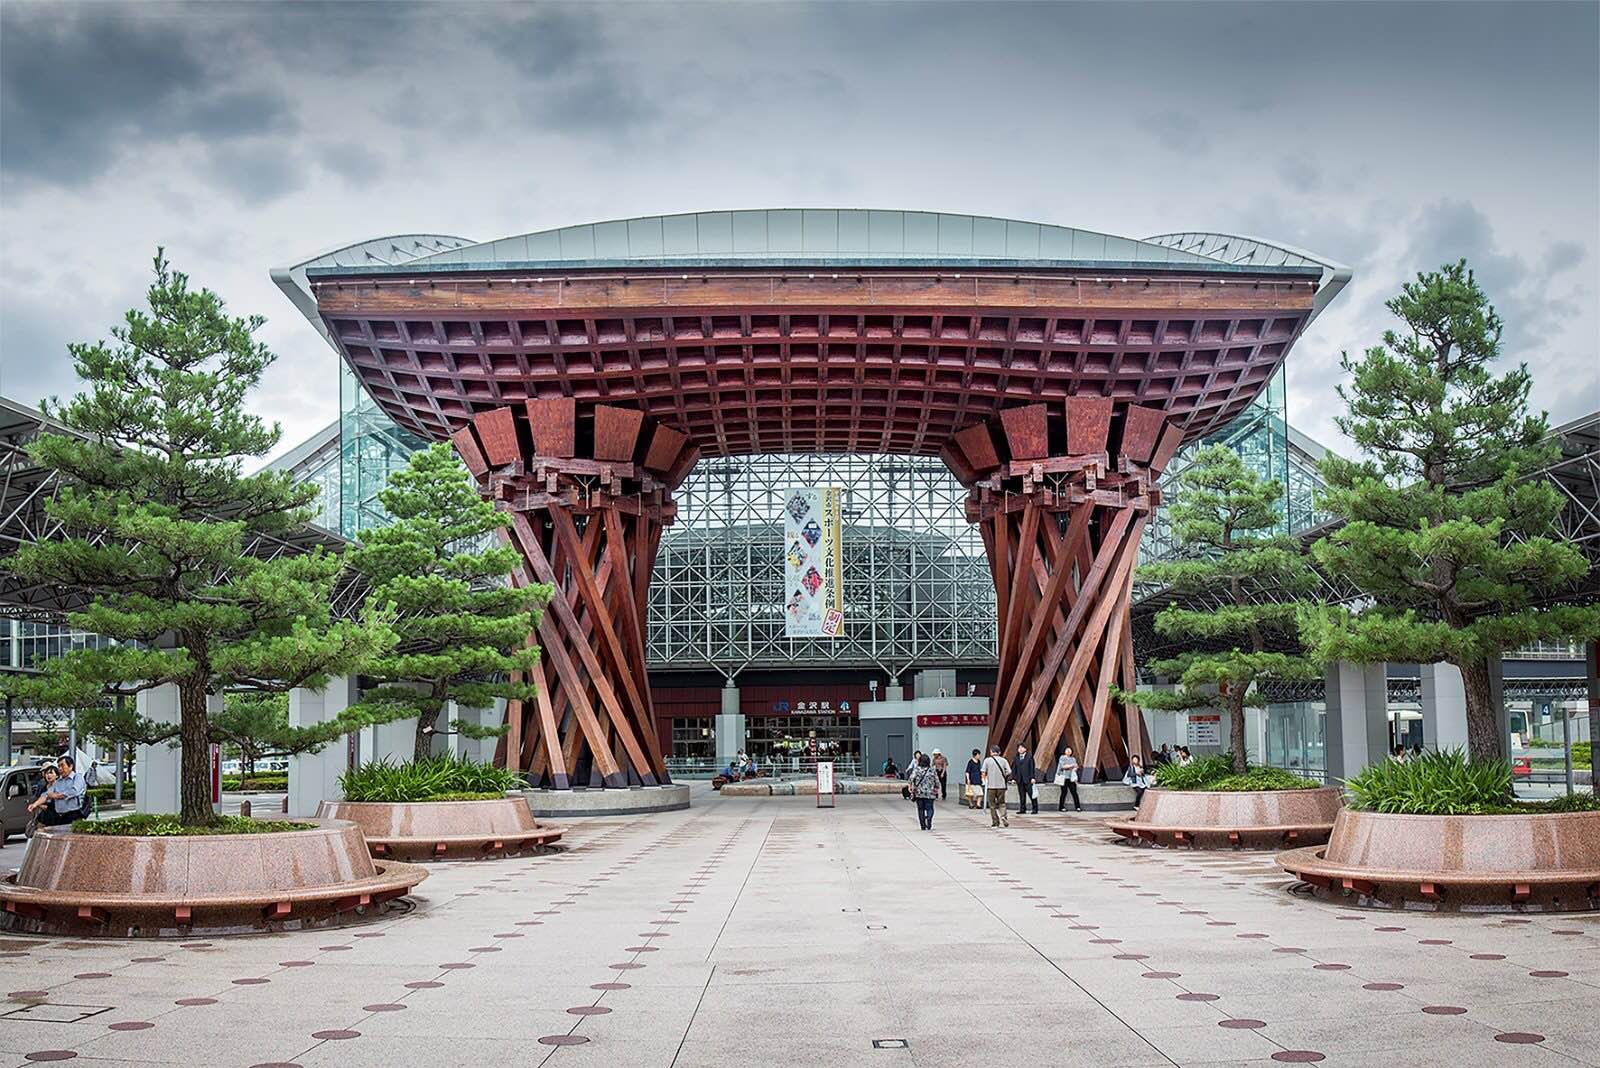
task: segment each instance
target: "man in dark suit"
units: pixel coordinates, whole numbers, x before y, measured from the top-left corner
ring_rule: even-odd
[[[1038,802],[1036,797],[1032,796],[1036,770],[1034,760],[1025,745],[1018,744],[1017,754],[1012,764],[1013,776],[1019,791],[1019,814],[1026,814],[1031,800],[1033,814],[1038,814]]]

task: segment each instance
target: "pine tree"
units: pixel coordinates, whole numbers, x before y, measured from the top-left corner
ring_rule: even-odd
[[[39,707],[80,709],[80,728],[91,734],[145,745],[180,741],[180,821],[193,827],[211,823],[209,744],[227,739],[208,715],[208,696],[239,688],[272,693],[353,671],[395,640],[383,612],[374,610],[359,620],[333,620],[329,602],[342,560],[328,551],[255,553],[251,547],[291,535],[307,523],[314,488],[296,486],[286,472],[241,473],[245,458],[262,456],[277,444],[281,432],[245,410],[244,403],[275,356],[253,336],[264,320],[228,316],[221,298],[207,289],[195,291],[158,250],[147,310],[131,309],[107,342],[69,346],[83,391],[64,404],[46,402],[45,411],[71,432],[41,434],[28,450],[36,462],[59,473],[63,485],[47,510],[63,527],[59,537],[21,548],[6,565],[21,577],[90,590],[94,602],[68,617],[74,627],[116,640],[109,648],[77,650],[46,663],[40,677],[7,682],[8,690]],[[167,684],[176,685],[181,718],[177,724],[148,720],[105,694],[123,696]],[[354,718],[285,735],[288,750],[314,748],[358,724]]]
[[[503,524],[497,508],[481,497],[448,443],[437,443],[414,454],[406,468],[394,474],[379,499],[395,521],[365,534],[363,543],[350,553],[352,566],[370,581],[372,602],[394,606],[399,647],[369,664],[366,674],[387,684],[366,695],[362,705],[417,719],[414,759],[428,758],[439,716],[448,700],[470,708],[489,707],[495,699],[533,700],[534,685],[515,679],[538,664],[539,649],[528,642],[552,590],[547,586],[512,587],[504,581],[520,562],[519,553],[507,545],[483,545]],[[461,722],[455,729],[468,737],[491,737],[505,731]]]
[[[1164,586],[1181,601],[1160,611],[1153,622],[1157,633],[1192,644],[1196,648],[1147,665],[1154,673],[1177,678],[1179,689],[1169,692],[1145,690],[1118,693],[1120,700],[1149,709],[1176,711],[1221,706],[1229,715],[1232,770],[1246,772],[1245,707],[1262,704],[1260,686],[1270,681],[1313,678],[1319,674],[1320,662],[1297,651],[1296,607],[1316,588],[1316,576],[1294,540],[1281,533],[1283,484],[1265,479],[1223,445],[1201,449],[1180,476],[1170,512],[1180,557],[1139,567],[1139,579]],[[1180,603],[1185,596],[1219,602],[1215,607],[1191,608]]]
[[[1530,416],[1526,407],[1531,378],[1525,364],[1496,378],[1489,367],[1500,357],[1502,321],[1463,260],[1419,276],[1386,305],[1405,325],[1389,332],[1360,359],[1342,358],[1350,382],[1337,390],[1347,409],[1335,422],[1369,458],[1355,462],[1330,455],[1321,467],[1327,486],[1319,502],[1343,524],[1313,548],[1319,564],[1372,599],[1369,607],[1355,611],[1331,608],[1308,614],[1303,623],[1319,654],[1329,660],[1454,664],[1464,679],[1469,753],[1477,759],[1502,758],[1504,745],[1491,687],[1491,670],[1504,651],[1538,639],[1589,638],[1600,632],[1600,607],[1548,603],[1587,572],[1577,548],[1551,537],[1563,504],[1558,490],[1534,474],[1558,456],[1544,414]]]

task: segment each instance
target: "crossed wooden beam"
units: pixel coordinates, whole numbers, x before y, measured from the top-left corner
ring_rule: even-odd
[[[1053,407],[1042,403],[1004,410],[997,421],[959,429],[940,455],[969,489],[967,519],[980,525],[995,584],[999,628],[997,684],[991,707],[989,740],[1010,755],[1019,744],[1027,744],[1041,767],[1052,767],[1062,745],[1071,744],[1089,781],[1121,775],[1132,752],[1148,760],[1151,748],[1139,712],[1111,700],[1111,686],[1135,687],[1129,601],[1140,536],[1161,495],[1155,484],[1183,441],[1183,431],[1163,411],[1099,397],[1073,397]]]
[[[700,455],[681,430],[647,421],[642,411],[596,404],[582,421],[572,398],[535,399],[483,412],[451,435],[456,448],[486,497],[507,515],[502,537],[519,551],[523,563],[512,576],[514,586],[546,583],[556,590],[528,644],[538,644],[542,657],[530,675],[538,693],[532,702],[508,702],[508,730],[496,759],[550,787],[653,785],[670,781],[658,739],[645,659],[645,615],[649,582],[663,528],[676,517],[671,495]]]
[[[543,651],[531,675],[538,695],[530,702],[512,702],[497,760],[550,787],[651,785],[669,780],[655,725],[645,654],[647,592],[663,529],[676,518],[672,496],[700,455],[687,434],[626,408],[598,403],[580,414],[572,398],[548,398],[481,411],[451,437],[486,498],[507,515],[502,535],[522,556],[513,584],[548,583],[556,592],[529,641]],[[940,455],[968,488],[967,518],[980,526],[996,588],[999,668],[988,739],[1009,752],[1026,742],[1046,767],[1064,743],[1073,745],[1089,780],[1120,775],[1132,752],[1148,758],[1150,746],[1138,711],[1111,701],[1111,686],[1135,687],[1129,600],[1140,536],[1161,495],[1155,484],[1183,441],[1183,431],[1160,410],[1097,397],[1073,397],[1063,403],[1023,405],[957,431]]]

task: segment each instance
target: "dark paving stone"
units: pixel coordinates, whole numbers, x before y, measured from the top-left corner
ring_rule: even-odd
[[[603,982],[601,983],[591,984],[590,989],[608,991],[617,991],[631,989],[631,984],[619,982]]]
[[[148,963],[161,962],[165,958],[158,956],[142,956],[140,957],[131,958],[131,963]]]
[[[1245,1018],[1229,1018],[1218,1021],[1218,1026],[1230,1029],[1258,1029],[1266,1026],[1265,1022],[1257,1019]]]
[[[1270,1055],[1274,1061],[1293,1063],[1312,1063],[1322,1061],[1326,1056],[1320,1052],[1309,1050],[1280,1050]]]
[[[363,1011],[375,1013],[379,1013],[396,1012],[405,1010],[407,1006],[397,1003],[377,1003],[363,1006]]]
[[[1420,939],[1418,944],[1423,945],[1447,945],[1452,944],[1452,940],[1448,939],[1442,939],[1432,938],[1430,939]]]
[[[439,968],[443,970],[465,970],[475,968],[477,965],[467,962],[452,962],[440,964]]]
[[[357,1038],[362,1034],[358,1031],[346,1029],[332,1029],[313,1032],[310,1037],[321,1040],[345,1040]]]
[[[262,985],[269,983],[269,979],[258,977],[250,977],[233,980],[232,985],[241,985],[245,986]]]
[[[82,980],[106,978],[110,977],[111,973],[103,972],[86,972],[76,974],[73,978]]]
[[[1567,977],[1569,973],[1565,971],[1555,970],[1534,970],[1529,973],[1530,977],[1543,978],[1562,978]]]
[[[322,952],[331,952],[350,951],[353,947],[346,945],[331,945],[318,947]]]
[[[496,953],[502,951],[502,947],[494,946],[482,946],[478,947],[469,947],[469,952],[476,953]]]
[[[180,1006],[188,1007],[203,1006],[216,1004],[217,1000],[213,998],[203,997],[179,998],[173,1003]]]
[[[155,1026],[154,1022],[144,1021],[124,1021],[110,1024],[109,1029],[115,1031],[137,1031],[149,1029]]]
[[[537,1041],[541,1044],[552,1046],[569,1046],[587,1043],[589,1040],[586,1036],[566,1034],[540,1037]]]
[[[595,1005],[583,1006],[573,1007],[566,1010],[569,1014],[583,1016],[610,1014],[613,1010],[607,1007]]]
[[[1139,953],[1120,953],[1115,955],[1114,959],[1133,961],[1138,961],[1148,959],[1148,955]]]
[[[1180,977],[1181,973],[1170,971],[1151,971],[1142,973],[1141,977],[1147,979],[1168,979]]]
[[[1533,1044],[1543,1042],[1546,1036],[1540,1034],[1524,1032],[1507,1032],[1494,1035],[1494,1041],[1511,1044]]]
[[[645,964],[634,962],[626,962],[622,963],[615,963],[608,966],[614,970],[632,970],[644,968]]]
[[[1208,1002],[1218,1000],[1219,995],[1210,993],[1196,992],[1189,992],[1176,995],[1177,1000],[1188,1002]]]
[[[1352,967],[1348,964],[1338,963],[1321,963],[1314,965],[1314,970],[1333,971],[1341,971],[1348,970]]]
[[[1363,989],[1371,991],[1392,991],[1399,990],[1404,988],[1404,984],[1388,982],[1371,982],[1363,985]]]
[[[1496,961],[1506,959],[1503,954],[1486,953],[1470,954],[1470,959],[1477,960]]]
[[[1432,1015],[1460,1015],[1464,1014],[1468,1011],[1465,1007],[1445,1005],[1431,1005],[1422,1007],[1421,1012]]]
[[[76,1052],[65,1050],[42,1050],[28,1053],[24,1055],[25,1060],[32,1062],[49,1062],[70,1060],[77,1057]]]
[[[314,962],[307,960],[291,960],[289,961],[283,961],[279,962],[279,966],[285,968],[297,968],[314,966]]]
[[[417,990],[428,989],[435,989],[443,987],[445,984],[435,981],[415,981],[404,984],[407,989]]]

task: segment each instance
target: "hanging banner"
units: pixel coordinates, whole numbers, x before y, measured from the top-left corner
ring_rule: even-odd
[[[794,489],[788,493],[784,510],[784,605],[786,637],[838,637],[843,633],[842,530],[839,488]]]

